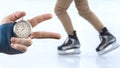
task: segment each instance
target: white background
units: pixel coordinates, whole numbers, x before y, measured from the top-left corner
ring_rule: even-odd
[[[120,68],[120,48],[117,49],[103,56],[98,56],[96,52],[95,53],[95,49],[98,45],[100,43],[99,38],[99,33],[85,20],[79,16],[75,7],[74,2],[71,5],[68,11],[69,15],[70,14],[74,27],[77,32],[77,34],[81,44],[81,49],[80,47],[81,53],[80,55],[76,55],[62,56],[57,55],[57,47],[62,44],[62,43],[66,38],[67,37],[66,32],[65,32],[63,27],[58,19],[55,15],[54,12],[54,8],[56,1],[57,0],[0,0],[0,20],[1,20],[7,15],[16,11],[24,11],[28,14],[23,18],[25,19],[29,19],[38,15],[40,15],[46,13],[51,13],[53,16],[53,18],[42,23],[33,29],[33,31],[50,31],[60,33],[62,37],[60,40],[50,39],[34,39],[33,41],[33,45],[30,47],[29,47],[27,52],[23,54],[16,55],[12,55],[0,54],[0,68]],[[109,30],[117,39],[117,41],[120,45],[120,0],[89,0],[89,4],[91,9],[100,19],[103,23]]]

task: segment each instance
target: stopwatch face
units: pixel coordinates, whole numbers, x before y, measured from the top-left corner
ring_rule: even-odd
[[[21,21],[16,22],[14,26],[14,29],[13,30],[17,37],[24,38],[26,38],[30,36],[31,32],[31,26],[29,22],[24,20],[19,20]]]

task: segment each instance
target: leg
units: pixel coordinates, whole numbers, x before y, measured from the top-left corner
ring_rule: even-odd
[[[95,14],[90,10],[87,0],[75,0],[76,7],[78,11],[78,12],[80,15],[81,16],[91,23],[95,28],[97,31],[102,31],[100,30],[104,28],[104,26]]]
[[[67,12],[66,11],[69,7],[71,3],[73,0],[57,0],[57,2],[55,8],[55,12],[56,16],[57,16],[63,25],[68,35],[72,35],[74,30],[71,20]]]
[[[114,45],[114,47],[109,49],[105,51],[106,47],[107,49],[109,45],[110,46],[112,44],[116,43],[116,38],[108,31],[97,17],[89,8],[87,0],[75,0],[75,3],[78,10],[79,14],[93,25],[96,30],[100,33],[101,42],[97,48],[96,47],[96,52],[97,50],[98,54],[102,55],[118,47],[118,45]]]
[[[73,0],[57,0],[56,7],[55,8],[55,12],[58,17],[62,23],[68,35],[68,37],[62,45],[58,47],[58,54],[62,55],[71,54],[79,54],[80,53],[79,48],[80,48],[80,44],[75,31],[74,31],[71,20],[69,16],[66,11],[70,5]]]

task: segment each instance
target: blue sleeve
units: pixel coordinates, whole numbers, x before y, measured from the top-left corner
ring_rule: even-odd
[[[13,32],[13,28],[14,24],[12,23],[6,23],[8,24],[4,24],[0,25],[0,53],[12,54],[16,54],[23,53],[19,51],[12,48],[11,48],[10,44],[11,46],[11,40],[10,42],[12,36],[13,37],[14,36]]]

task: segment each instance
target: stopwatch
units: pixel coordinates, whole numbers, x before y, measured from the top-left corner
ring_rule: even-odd
[[[30,36],[32,28],[30,23],[28,22],[30,21],[23,20],[23,17],[22,19],[14,24],[13,31],[16,36],[22,38],[28,38]]]

